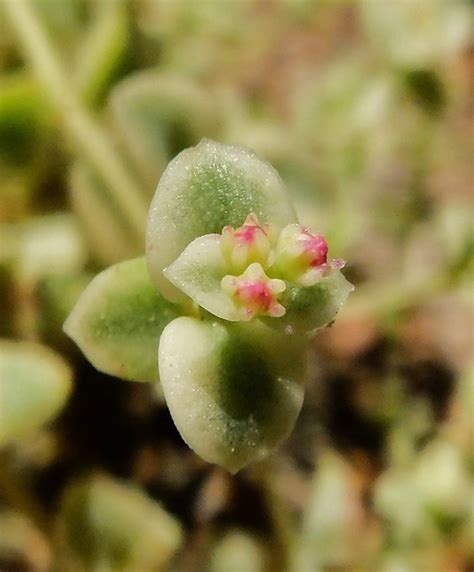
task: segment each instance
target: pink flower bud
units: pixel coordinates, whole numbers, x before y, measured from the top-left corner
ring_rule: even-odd
[[[277,279],[270,279],[265,273],[262,267],[259,263],[252,263],[242,275],[236,277],[228,275],[223,278],[221,284],[222,289],[231,297],[239,309],[243,320],[250,320],[256,315],[265,315],[273,317],[282,317],[285,313],[285,309],[277,300],[279,296],[286,288],[284,281]]]
[[[320,266],[327,263],[328,245],[323,235],[319,234],[312,234],[307,227],[301,227],[301,233],[297,240],[297,242],[301,245],[302,251],[302,255],[308,262],[309,266],[314,267]]]
[[[289,224],[281,232],[278,241],[275,260],[271,270],[273,275],[308,287],[314,285],[333,269],[341,269],[344,265],[344,260],[328,260],[328,245],[324,236],[318,233],[312,233],[308,228],[298,224]]]
[[[231,226],[224,227],[222,234],[222,250],[224,255],[232,269],[237,273],[243,271],[250,263],[257,262],[265,266],[268,264],[271,251],[274,232],[270,225],[261,225],[256,215],[252,213],[246,219],[243,225],[236,230]]]

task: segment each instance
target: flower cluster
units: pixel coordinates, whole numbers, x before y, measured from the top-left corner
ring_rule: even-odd
[[[264,270],[259,263],[253,263],[238,277],[227,275],[222,279],[221,284],[223,291],[233,298],[239,309],[243,321],[251,320],[255,315],[261,314],[276,317],[280,317],[284,315],[286,311],[284,307],[277,301],[280,294],[282,294],[286,288],[285,281],[278,279],[271,279],[266,275]]]
[[[230,272],[222,278],[221,285],[222,289],[232,300],[237,307],[242,320],[247,321],[258,315],[280,318],[286,313],[285,307],[278,301],[286,288],[286,281],[305,287],[313,286],[333,270],[338,270],[344,267],[345,262],[340,259],[328,260],[328,246],[323,234],[313,233],[306,227],[293,223],[289,224],[278,234],[273,224],[260,224],[257,215],[251,213],[240,228],[235,229],[231,226],[224,227],[221,239],[222,252]]]

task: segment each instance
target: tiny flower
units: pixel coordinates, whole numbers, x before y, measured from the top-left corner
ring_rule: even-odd
[[[326,240],[322,234],[312,233],[308,228],[298,224],[289,224],[280,234],[276,250],[276,258],[272,270],[274,274],[307,287],[313,285],[330,272],[331,269],[341,269],[345,263],[340,259],[328,260],[328,246]]]
[[[231,226],[224,227],[222,234],[222,250],[224,255],[230,266],[236,273],[241,272],[253,262],[257,262],[265,266],[269,263],[269,258],[271,253],[274,231],[271,225],[261,225],[256,215],[252,213],[246,219],[243,225],[236,230]]]
[[[253,263],[239,276],[235,276],[227,275],[222,279],[221,284],[223,291],[231,297],[241,312],[242,320],[246,321],[250,320],[256,315],[266,315],[272,317],[282,317],[285,313],[285,309],[278,301],[278,297],[285,290],[286,286],[283,280],[269,278],[265,273],[262,267],[259,263]]]
[[[309,264],[312,267],[319,267],[326,264],[327,260],[328,246],[326,241],[323,235],[310,233],[309,229],[303,227],[297,241],[302,250],[302,254],[304,258]]]

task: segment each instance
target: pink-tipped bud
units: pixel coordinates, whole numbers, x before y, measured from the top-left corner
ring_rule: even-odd
[[[286,287],[285,282],[278,279],[270,279],[265,273],[262,267],[259,263],[253,263],[239,276],[232,276],[228,275],[223,278],[221,284],[222,289],[231,297],[236,305],[239,309],[242,320],[247,321],[251,319],[256,315],[265,315],[273,317],[282,317],[285,313],[285,309],[282,305],[278,303],[278,298]]]
[[[256,215],[251,213],[246,219],[243,225],[235,230],[232,226],[225,226],[222,232],[222,250],[224,255],[230,266],[236,273],[241,272],[253,262],[257,262],[265,266],[269,263],[269,258],[271,253],[274,231],[270,224],[261,225]]]
[[[311,267],[317,267],[327,263],[328,245],[323,235],[310,233],[309,229],[302,227],[301,233],[297,240],[298,244],[300,245],[302,250],[301,254]]]
[[[311,286],[315,284],[329,272],[333,269],[339,269],[345,264],[339,259],[328,262],[328,245],[324,236],[318,233],[312,233],[308,228],[298,224],[289,224],[282,230],[277,245],[275,262],[272,268],[273,274],[305,286]]]

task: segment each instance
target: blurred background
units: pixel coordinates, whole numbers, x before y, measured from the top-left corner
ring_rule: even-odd
[[[0,475],[0,571],[5,572],[142,572],[166,570],[180,572],[468,572],[474,569],[473,510],[473,295],[472,284],[473,82],[472,3],[459,0],[129,0],[0,0]],[[269,470],[255,465],[234,476],[199,459],[181,440],[166,408],[148,384],[124,382],[97,372],[62,332],[63,321],[90,278],[109,264],[144,253],[144,224],[148,205],[164,166],[180,151],[204,137],[249,146],[277,168],[294,198],[302,221],[327,235],[332,255],[348,260],[347,276],[357,287],[335,324],[314,339],[305,405],[290,440],[268,460]]]

